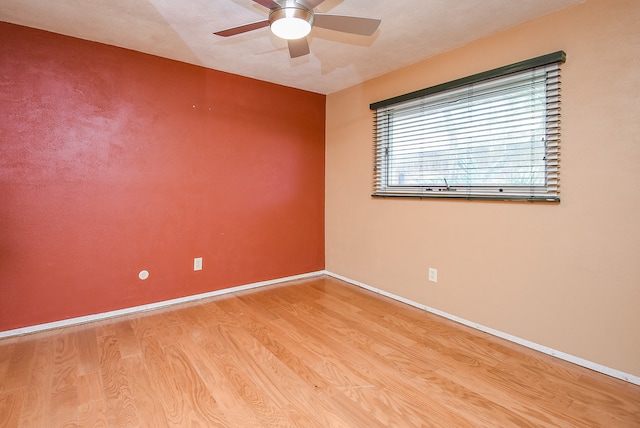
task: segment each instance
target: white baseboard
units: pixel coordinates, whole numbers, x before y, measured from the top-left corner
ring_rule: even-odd
[[[309,273],[270,280],[253,283],[235,287],[194,295],[148,304],[102,313],[79,317],[21,328],[4,331],[0,331],[0,339],[8,337],[24,335],[52,329],[82,324],[135,313],[148,311],[174,305],[237,292],[276,284],[284,282],[303,279],[325,275],[327,271],[318,271]]]
[[[335,278],[385,296],[406,304],[410,305],[461,324],[509,341],[543,353],[572,363],[610,376],[636,385],[640,385],[640,376],[634,375],[580,358],[518,337],[490,328],[424,305],[418,303],[354,280],[325,270],[326,275],[331,276]]]

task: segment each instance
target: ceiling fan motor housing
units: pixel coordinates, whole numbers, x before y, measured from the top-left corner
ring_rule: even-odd
[[[313,24],[314,16],[313,11],[302,5],[296,2],[287,2],[284,6],[270,11],[269,18],[269,22],[273,33],[282,38],[287,39],[296,39],[304,37],[309,33]]]

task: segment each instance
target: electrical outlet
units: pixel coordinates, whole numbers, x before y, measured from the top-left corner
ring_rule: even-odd
[[[202,257],[197,257],[199,258],[194,258],[194,271],[199,271],[203,269],[202,262]]]
[[[429,268],[429,274],[428,272],[429,277],[429,281],[432,282],[437,283],[437,275],[438,277],[437,269],[435,268]]]

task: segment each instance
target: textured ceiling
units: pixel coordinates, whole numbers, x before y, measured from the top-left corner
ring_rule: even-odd
[[[275,37],[267,27],[229,38],[216,37],[212,32],[266,18],[269,10],[249,0],[0,0],[0,20],[117,46],[322,94],[328,94],[414,63],[540,16],[580,3],[586,0],[326,0],[316,8],[316,12],[383,19],[378,31],[371,37],[349,35],[315,27],[309,37],[311,55],[290,59],[286,42]]]

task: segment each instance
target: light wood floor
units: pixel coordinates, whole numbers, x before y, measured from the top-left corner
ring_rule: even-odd
[[[599,374],[470,329],[330,278],[323,277],[250,291],[153,312],[25,336],[0,340],[0,427],[212,427],[411,427],[415,426],[452,427],[640,427],[640,387]]]

